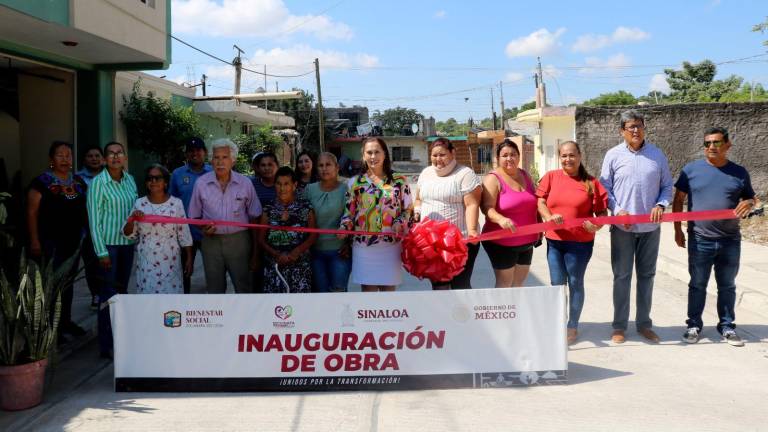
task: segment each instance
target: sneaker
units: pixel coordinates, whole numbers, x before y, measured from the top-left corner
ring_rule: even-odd
[[[693,328],[688,328],[685,332],[682,337],[683,341],[690,344],[693,344],[698,342],[700,338],[700,334],[699,333],[700,329],[696,327],[691,327]]]
[[[744,342],[740,336],[738,336],[734,329],[727,328],[722,330],[722,335],[723,339],[729,344],[733,346],[740,347],[744,346]]]

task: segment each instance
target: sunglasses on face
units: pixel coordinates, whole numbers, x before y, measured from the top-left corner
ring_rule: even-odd
[[[710,146],[711,145],[715,147],[715,148],[719,148],[723,146],[726,142],[722,140],[718,140],[706,141],[706,139],[703,143],[703,147],[705,148],[709,148]]]

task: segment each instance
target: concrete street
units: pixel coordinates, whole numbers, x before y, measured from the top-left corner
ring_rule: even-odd
[[[687,297],[686,251],[675,247],[670,224],[664,226],[653,304],[654,327],[663,341],[657,345],[647,343],[635,333],[632,321],[626,344],[615,345],[610,342],[612,311],[610,255],[607,228],[600,232],[586,277],[587,293],[579,340],[569,351],[569,384],[561,386],[474,390],[269,394],[265,393],[205,394],[113,393],[111,363],[98,358],[94,340],[72,351],[57,368],[43,405],[21,413],[0,413],[0,431],[163,431],[167,430],[320,431],[464,431],[468,430],[657,431],[753,431],[768,430],[768,309],[768,248],[744,242],[741,273],[737,279],[739,298],[736,310],[739,334],[748,342],[741,349],[724,343],[712,325],[716,323],[715,296],[708,296],[703,338],[696,346],[682,343]],[[549,283],[544,247],[536,249],[528,286]],[[475,267],[473,286],[477,287],[493,286],[493,272],[482,250]],[[88,296],[79,284],[77,318],[92,328],[94,314],[87,310]],[[428,289],[428,282],[408,278],[402,289]],[[203,276],[198,262],[197,277]]]

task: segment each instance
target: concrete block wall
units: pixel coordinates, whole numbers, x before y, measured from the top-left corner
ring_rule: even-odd
[[[733,145],[728,158],[745,167],[750,173],[754,190],[762,198],[768,197],[768,147],[768,102],[753,103],[715,103],[612,107],[578,107],[576,111],[576,138],[582,148],[584,163],[592,175],[599,175],[603,157],[607,150],[622,141],[619,131],[619,113],[629,108],[639,110],[646,117],[646,139],[660,147],[668,157],[673,177],[677,178],[682,167],[690,161],[704,157],[702,145],[704,131],[710,126],[720,126],[728,128]]]

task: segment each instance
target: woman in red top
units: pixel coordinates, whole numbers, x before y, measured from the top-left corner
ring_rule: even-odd
[[[581,153],[579,145],[571,140],[561,144],[558,150],[562,169],[550,171],[541,179],[537,191],[539,213],[544,221],[553,221],[559,224],[568,219],[607,215],[607,194],[600,182],[588,174],[581,162]],[[595,234],[602,226],[585,221],[582,225],[574,228],[547,231],[547,257],[552,285],[569,285],[569,318],[567,327],[567,339],[569,344],[576,342],[578,323],[584,301],[584,274],[592,254]]]

